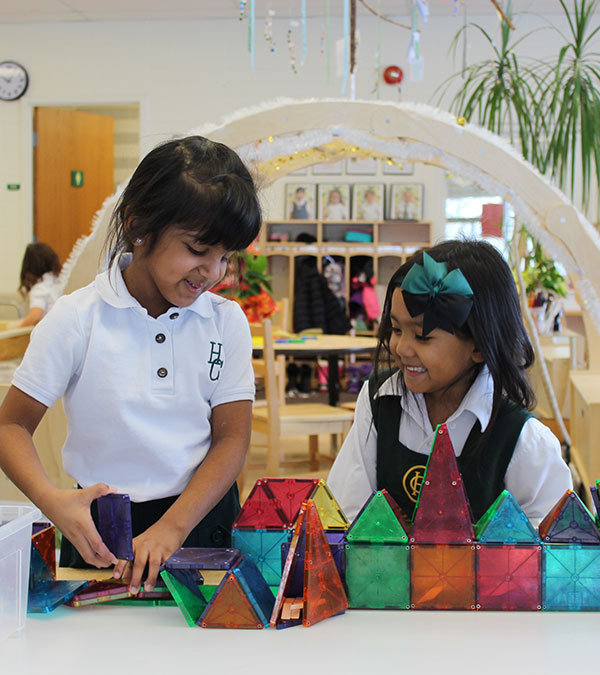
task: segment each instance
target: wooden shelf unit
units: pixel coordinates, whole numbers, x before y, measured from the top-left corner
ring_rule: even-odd
[[[412,221],[333,221],[311,220],[283,220],[265,221],[259,240],[260,249],[269,259],[269,272],[274,275],[273,286],[275,299],[288,297],[290,302],[289,316],[293,318],[293,306],[295,283],[295,257],[308,255],[316,257],[319,271],[323,271],[324,259],[330,256],[344,263],[344,281],[347,294],[350,288],[350,265],[352,258],[359,256],[372,257],[374,274],[378,284],[386,285],[394,271],[411,255],[422,247],[431,245],[431,223]],[[345,241],[346,234],[351,231],[367,233],[373,238],[371,242]],[[296,237],[302,233],[307,233],[317,238],[314,243],[297,242]],[[286,235],[288,240],[272,240],[279,235]]]

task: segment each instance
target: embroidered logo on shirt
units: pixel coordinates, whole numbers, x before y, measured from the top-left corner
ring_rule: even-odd
[[[406,494],[412,502],[416,503],[426,470],[426,466],[420,465],[416,465],[407,470],[404,475],[402,483]]]
[[[222,343],[218,342],[218,343],[211,341],[211,350],[208,362],[210,364],[209,377],[211,381],[215,381],[219,379],[223,362],[221,358]]]

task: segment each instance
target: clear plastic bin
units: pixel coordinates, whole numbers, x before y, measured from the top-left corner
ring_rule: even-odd
[[[33,522],[41,518],[41,512],[33,504],[25,502],[12,502],[0,501],[0,642],[13,633],[24,628],[27,612],[32,526]]]

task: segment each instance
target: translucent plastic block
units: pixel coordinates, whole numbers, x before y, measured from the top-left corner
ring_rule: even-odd
[[[293,528],[301,506],[311,495],[318,483],[318,479],[275,478],[267,478],[263,480],[263,485],[265,492],[269,493],[274,501],[278,509],[284,513],[287,521],[287,527]]]
[[[297,554],[299,542],[305,538],[306,532],[306,505],[304,502],[299,512],[282,573],[281,581],[277,593],[270,621],[270,625],[279,629],[286,628],[301,624],[301,618],[291,619],[283,619],[281,615],[283,606],[286,599],[294,597],[298,597],[298,593],[293,593],[291,585],[296,573],[296,568],[299,564],[299,560]]]
[[[470,544],[474,538],[471,513],[462,479],[447,429],[445,425],[439,425],[436,430],[435,438],[416,507],[414,521],[410,537],[411,543]]]
[[[415,609],[436,609],[440,610],[459,609],[476,609],[475,578],[475,545],[430,545],[422,544],[411,546],[411,607]]]
[[[247,597],[251,603],[260,620],[264,627],[268,627],[270,618],[274,607],[275,598],[268,585],[258,568],[251,558],[241,557],[238,564],[233,571]]]
[[[312,493],[311,498],[317,509],[323,529],[328,530],[347,530],[350,524],[347,518],[331,492],[325,481],[320,480]]]
[[[600,510],[600,497],[598,489],[598,484],[600,481],[597,481],[595,485],[590,487],[590,491],[595,511],[596,517],[596,523],[598,524],[599,520]]]
[[[252,559],[257,566],[268,585],[279,585],[282,571],[281,556],[281,547],[284,542],[288,542],[291,538],[292,533],[290,529],[278,530],[255,529],[257,530],[232,529],[232,545],[240,550],[243,555]]]
[[[60,581],[52,580],[43,582],[30,589],[28,599],[28,607],[27,611],[30,613],[47,613],[64,604],[72,598],[74,594],[87,585],[88,581]]]
[[[178,580],[182,584],[191,592],[201,598],[204,598],[201,587],[204,583],[204,578],[200,571],[196,569],[186,569],[174,567],[165,568],[163,569],[167,569],[171,576]]]
[[[43,583],[55,581],[54,577],[44,559],[33,543],[29,544],[31,549],[30,558],[29,585],[30,591]]]
[[[54,526],[49,526],[32,535],[32,543],[38,551],[50,571],[53,578],[56,578],[56,552],[55,539],[56,535]]]
[[[352,542],[346,545],[346,559],[345,582],[350,608],[401,609],[410,609],[410,547],[405,545],[389,544],[369,544]]]
[[[349,605],[341,579],[332,557],[331,551],[326,539],[315,501],[308,500],[306,511],[306,547],[304,565],[304,606],[302,616],[302,623],[306,627],[345,611]]]
[[[538,545],[521,545],[484,544],[476,546],[477,562],[477,608],[487,610],[541,610],[541,579],[542,547]]]
[[[302,537],[298,542],[295,555],[297,561],[290,574],[289,585],[289,592],[291,597],[298,597],[303,595],[304,575],[305,537]],[[346,545],[344,541],[336,541],[332,536],[330,539],[330,533],[326,532],[326,538],[329,544],[333,559],[341,579],[344,579],[345,573],[345,555]],[[289,551],[290,543],[284,543],[281,548],[282,562],[282,569]]]
[[[82,591],[74,595],[72,599],[74,601],[84,601],[105,598],[111,599],[111,596],[118,595],[128,592],[128,585],[124,584],[120,581],[110,581],[95,581],[89,582],[86,588]]]
[[[201,592],[193,592],[185,585],[177,580],[168,570],[164,570],[159,574],[167,587],[189,626],[194,628],[207,606],[207,601]]]
[[[240,555],[239,549],[231,548],[198,548],[190,547],[188,548],[179,548],[165,563],[165,568],[209,570],[228,570],[233,567]]]
[[[377,491],[372,494],[356,517],[346,534],[348,542],[371,543],[404,543],[408,542],[407,534],[385,495],[382,491]]]
[[[573,611],[588,610],[600,610],[600,547],[596,546],[549,544],[543,547],[542,606],[543,610],[569,610]]]
[[[494,543],[515,544],[538,543],[542,540],[519,505],[510,492],[503,490],[502,492],[474,527],[475,537],[482,543]]]
[[[271,491],[265,478],[256,482],[244,504],[237,518],[233,524],[233,528],[250,528],[273,529],[281,530],[289,526],[289,518],[281,502],[274,499]]]
[[[262,629],[264,626],[252,604],[246,595],[239,581],[234,573],[227,573],[199,620],[199,624],[204,628],[219,628]]]
[[[98,523],[98,531],[107,548],[120,560],[133,560],[132,530],[131,511],[129,495],[125,494],[109,494],[97,499]]]
[[[551,511],[540,524],[539,532],[544,542],[558,543],[600,544],[600,533],[592,515],[575,492],[568,490]]]

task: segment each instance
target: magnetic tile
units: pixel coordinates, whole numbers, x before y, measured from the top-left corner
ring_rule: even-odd
[[[117,559],[132,561],[134,557],[133,555],[131,509],[129,495],[125,494],[108,494],[96,500],[98,519],[98,531],[104,543]]]

